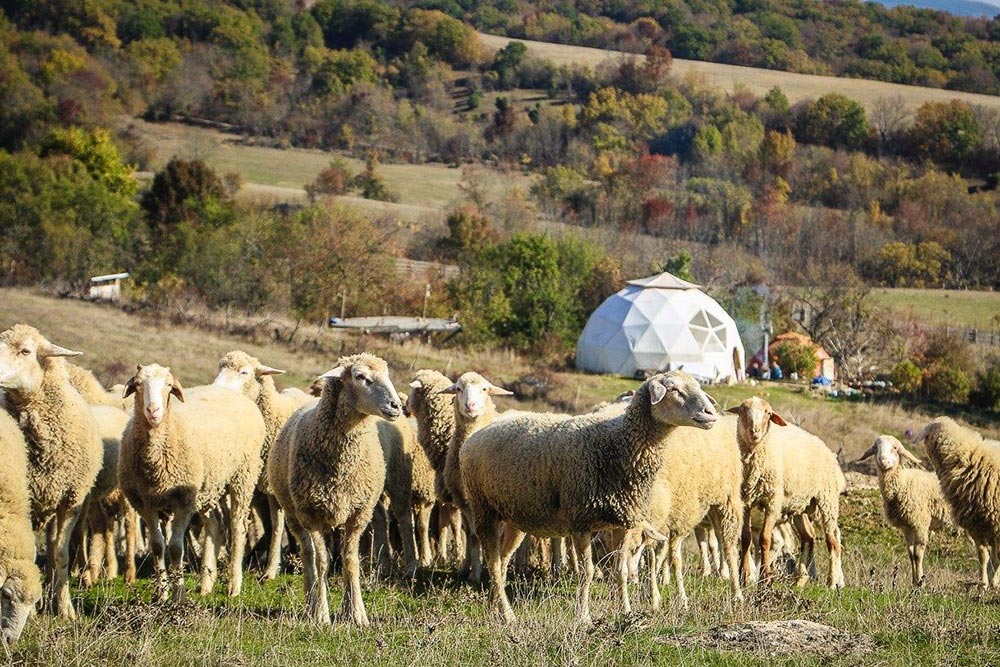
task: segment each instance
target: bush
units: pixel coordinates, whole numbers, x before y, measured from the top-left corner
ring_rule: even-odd
[[[902,393],[910,395],[914,394],[919,390],[923,375],[921,370],[911,359],[905,359],[894,366],[890,373],[890,380],[895,388]]]
[[[810,346],[788,341],[781,343],[776,349],[774,354],[786,374],[797,373],[800,378],[812,378],[818,362],[814,349]]]
[[[950,366],[937,364],[931,367],[924,374],[923,383],[924,389],[929,398],[941,402],[961,405],[967,403],[972,387],[971,381],[967,373],[960,369]]]
[[[987,361],[987,368],[976,373],[976,389],[970,393],[970,402],[977,407],[988,410],[1000,410],[1000,359],[994,358]]]
[[[356,177],[351,172],[345,161],[337,157],[331,161],[330,166],[322,170],[316,177],[312,183],[306,185],[305,189],[311,201],[315,201],[320,196],[326,195],[331,196],[342,195],[349,191]]]

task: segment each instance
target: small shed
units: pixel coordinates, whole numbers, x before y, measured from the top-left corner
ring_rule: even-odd
[[[90,281],[89,294],[89,298],[97,300],[118,301],[121,297],[121,280],[129,278],[129,273],[125,272],[123,273],[111,274],[92,277]]]
[[[768,347],[768,359],[776,358],[775,352],[783,343],[788,342],[810,346],[814,350],[817,360],[817,364],[812,377],[823,377],[832,381],[836,379],[834,359],[823,347],[814,341],[807,335],[794,332],[786,332],[773,338]],[[763,347],[751,358],[751,364],[754,362],[763,365]],[[781,366],[781,361],[778,357],[777,361]]]

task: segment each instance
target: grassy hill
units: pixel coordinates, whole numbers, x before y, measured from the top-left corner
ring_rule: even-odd
[[[875,290],[873,294],[878,301],[894,310],[913,316],[917,320],[930,324],[987,330],[1000,330],[1000,293],[980,291],[928,289],[891,289],[883,288]]]
[[[760,96],[778,85],[792,103],[809,98],[817,98],[828,92],[838,92],[858,101],[870,111],[879,99],[900,97],[908,110],[913,111],[925,102],[959,99],[991,109],[1000,109],[1000,97],[932,88],[896,84],[872,80],[801,74],[776,70],[771,70],[708,62],[674,59],[672,70],[675,77],[691,77],[730,92],[737,86],[745,87]],[[528,40],[516,40],[506,37],[480,33],[480,38],[486,47],[497,50],[512,41],[522,41],[528,48],[528,53],[561,65],[583,64],[594,67],[608,60],[630,55],[615,51]]]

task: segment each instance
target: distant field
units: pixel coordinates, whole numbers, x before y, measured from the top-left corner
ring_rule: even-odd
[[[737,85],[744,86],[759,95],[779,85],[792,103],[808,98],[815,98],[829,92],[839,92],[858,101],[870,110],[879,98],[901,97],[908,109],[912,111],[927,101],[948,101],[952,99],[961,99],[971,104],[1000,109],[1000,97],[850,78],[810,75],[732,65],[675,59],[673,63],[673,72],[676,77],[694,76],[702,78],[705,82],[729,92]],[[561,65],[581,64],[595,66],[609,59],[621,56],[622,52],[527,40],[521,40],[528,48],[529,54],[550,60]],[[514,39],[480,33],[480,39],[487,48],[498,50]]]
[[[911,289],[877,289],[872,293],[883,304],[895,310],[911,314],[918,319],[928,323],[987,330],[1000,330],[1000,293],[994,292],[958,290]]]

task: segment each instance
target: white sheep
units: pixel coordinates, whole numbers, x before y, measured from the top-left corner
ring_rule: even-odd
[[[755,507],[762,509],[764,517],[760,533],[761,575],[765,583],[771,580],[771,541],[775,526],[783,516],[792,517],[802,545],[798,566],[798,585],[804,585],[808,580],[814,557],[813,548],[815,535],[804,518],[806,514],[818,513],[830,554],[827,586],[840,589],[844,585],[839,527],[839,497],[846,489],[846,480],[834,454],[822,440],[798,427],[787,425],[784,419],[774,411],[768,402],[758,397],[750,397],[728,411],[737,415],[736,436],[744,466],[743,497],[746,507],[742,549],[743,555],[740,577],[745,581],[749,577],[750,523],[749,510]],[[773,423],[783,428],[771,429]]]
[[[410,390],[406,406],[417,422],[417,440],[426,455],[435,475],[434,482],[438,505],[441,528],[439,532],[438,549],[440,557],[446,561],[452,556],[456,559],[465,557],[465,549],[460,508],[450,501],[444,479],[445,468],[449,447],[455,431],[455,414],[452,395],[441,393],[453,385],[452,381],[438,371],[426,369],[416,371],[414,378],[409,384]]]
[[[951,507],[954,522],[968,533],[977,546],[980,567],[979,582],[984,589],[991,585],[989,570],[993,559],[992,587],[1000,589],[1000,442],[983,438],[980,433],[958,424],[950,417],[938,417],[926,425],[916,438],[916,442],[923,442],[930,460],[938,477],[942,494]]]
[[[157,582],[156,598],[164,600],[169,586],[173,600],[184,601],[186,594],[183,576],[185,534],[193,514],[197,512],[204,522],[201,572],[199,590],[202,595],[211,592],[217,576],[217,554],[219,538],[218,510],[221,499],[228,495],[229,572],[228,593],[232,597],[241,594],[247,519],[253,492],[259,478],[262,461],[260,452],[267,431],[257,406],[245,396],[223,388],[207,386],[184,390],[169,368],[153,364],[139,367],[126,386],[125,396],[135,394],[135,411],[122,437],[119,478],[121,488],[149,530]],[[165,542],[159,518],[162,513],[170,516],[169,573],[165,566]]]
[[[713,406],[694,378],[680,370],[654,376],[642,384],[624,414],[605,419],[600,413],[568,418],[555,415],[524,415],[501,420],[473,434],[461,448],[460,461],[465,500],[481,542],[490,577],[489,608],[494,615],[509,622],[515,619],[504,589],[505,573],[502,568],[527,532],[540,537],[572,536],[584,570],[577,596],[577,618],[584,623],[590,621],[589,598],[594,569],[591,551],[591,534],[598,530],[614,530],[613,546],[617,552],[614,586],[623,612],[630,609],[627,591],[627,554],[622,549],[626,530],[645,526],[650,493],[660,467],[667,436],[680,425],[710,429],[718,418]],[[508,523],[502,544],[500,540],[500,522]]]
[[[287,388],[279,392],[272,377],[286,371],[264,365],[256,358],[240,350],[227,352],[219,361],[218,372],[213,385],[235,390],[255,402],[263,417],[266,429],[266,435],[261,452],[263,462],[257,488],[267,499],[270,516],[270,531],[267,562],[263,576],[266,581],[277,577],[281,559],[281,547],[284,530],[284,514],[269,488],[266,471],[266,462],[271,448],[281,429],[294,412],[301,407],[316,402],[316,398],[297,388]]]
[[[906,449],[898,439],[890,435],[882,435],[876,439],[873,445],[860,457],[859,461],[875,456],[876,466],[885,515],[890,524],[901,530],[907,545],[913,585],[920,586],[924,582],[923,560],[931,531],[944,529],[951,525],[951,509],[942,494],[938,478],[931,472],[921,469],[902,468],[901,459],[905,459],[918,466],[922,466],[920,460]]]
[[[326,379],[319,402],[301,409],[290,418],[276,440],[267,466],[270,488],[287,514],[287,524],[302,547],[307,612],[315,623],[330,624],[330,615],[327,594],[328,555],[324,537],[328,531],[344,526],[344,536],[341,546],[344,589],[343,608],[346,621],[362,626],[369,625],[361,593],[359,562],[359,542],[385,486],[385,460],[379,433],[380,416],[394,421],[402,414],[402,405],[390,380],[386,363],[376,356],[366,353],[340,358],[334,367],[323,375]]]
[[[41,575],[35,563],[35,542],[31,525],[28,486],[27,445],[16,421],[0,408],[0,636],[6,646],[18,640],[36,603],[42,596]]]
[[[50,596],[45,607],[67,618],[75,618],[69,590],[69,552],[70,538],[103,461],[103,447],[95,421],[86,402],[70,384],[62,357],[81,354],[52,344],[33,327],[18,324],[0,334],[0,388],[4,391],[6,408],[18,421],[28,445],[28,482],[33,527],[38,531],[52,521],[47,531],[47,572],[52,574],[48,586]]]
[[[497,411],[492,397],[512,395],[510,391],[494,385],[477,372],[466,372],[454,383],[440,392],[444,394],[453,394],[453,404],[455,428],[447,453],[444,472],[445,500],[452,503],[465,510],[464,490],[461,477],[460,460],[460,452],[465,442],[472,434],[494,422],[497,418]],[[467,540],[467,553],[466,566],[470,581],[480,581],[482,574],[482,560],[478,536],[470,534]]]
[[[65,364],[70,383],[81,395],[88,404],[110,406],[119,408],[127,412],[131,410],[132,404],[131,399],[122,398],[124,385],[114,387],[110,389],[105,389],[90,370],[81,367],[67,361]]]

